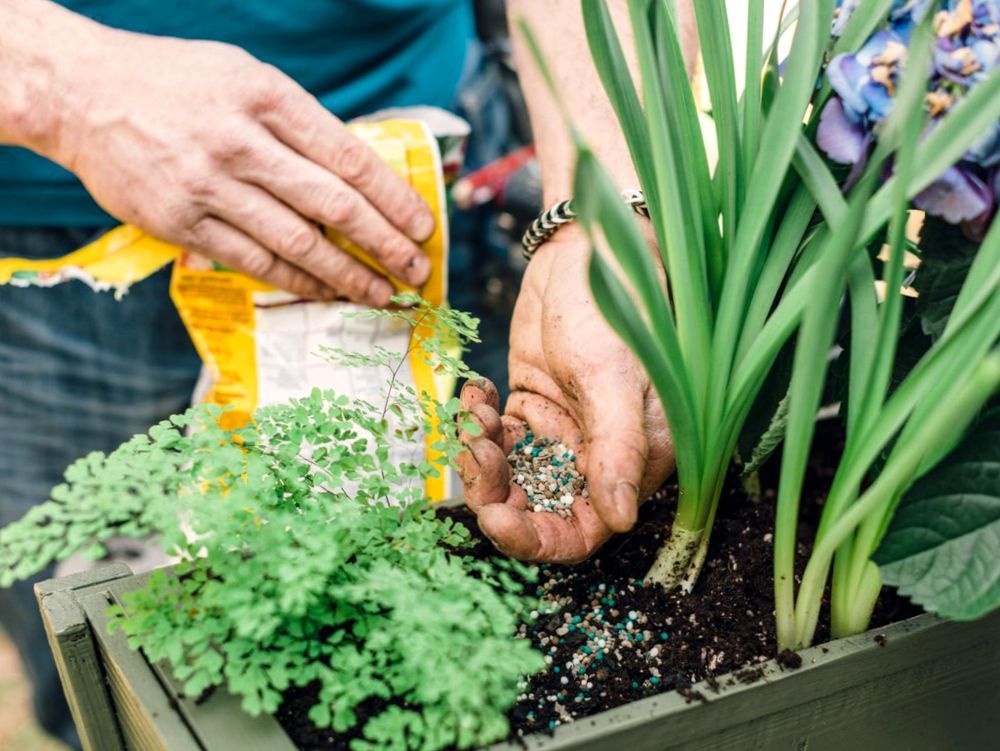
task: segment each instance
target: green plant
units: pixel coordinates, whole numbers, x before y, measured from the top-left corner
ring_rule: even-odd
[[[477,746],[502,738],[507,732],[506,710],[514,701],[522,677],[543,667],[540,656],[512,635],[533,606],[521,588],[534,572],[514,562],[473,560],[462,553],[470,538],[466,528],[437,516],[424,500],[423,480],[440,472],[458,453],[457,427],[476,430],[460,413],[456,398],[442,405],[396,378],[408,355],[379,350],[370,356],[330,349],[326,355],[339,365],[363,366],[388,373],[384,403],[376,404],[320,390],[282,405],[260,408],[248,426],[230,431],[219,427],[220,408],[202,405],[168,419],[106,456],[95,452],[72,465],[49,501],[0,533],[0,586],[42,569],[49,562],[88,546],[96,556],[109,536],[157,534],[178,563],[172,570],[158,570],[114,612],[113,624],[153,661],[166,660],[190,697],[214,686],[227,686],[251,714],[276,711],[287,688],[313,685],[319,694],[309,718],[344,733],[360,722],[358,711],[363,704],[367,714],[352,748],[434,749]],[[460,312],[434,308],[413,297],[400,297],[407,310],[358,314],[396,318],[413,327],[411,343],[437,369],[458,376],[470,376],[452,346],[475,338],[477,321]],[[399,438],[421,441],[436,423],[438,459],[428,462],[422,450],[399,453]]]
[[[674,438],[680,494],[674,526],[647,579],[669,586],[692,587],[703,562],[722,486],[740,434],[778,356],[796,331],[794,371],[789,395],[775,551],[779,640],[784,647],[809,641],[808,627],[795,628],[793,559],[799,496],[841,297],[847,288],[856,320],[852,360],[851,435],[878,433],[880,447],[909,420],[893,472],[924,470],[940,453],[904,449],[913,436],[943,421],[948,425],[940,445],[967,420],[989,387],[994,360],[985,354],[996,338],[966,322],[968,316],[983,324],[996,300],[988,259],[973,274],[950,335],[929,358],[939,366],[924,366],[911,375],[923,388],[907,387],[885,402],[886,372],[893,360],[899,313],[894,302],[877,310],[869,246],[881,243],[887,222],[895,253],[884,271],[889,290],[898,289],[905,204],[933,184],[1000,115],[1000,73],[988,75],[923,137],[916,155],[927,72],[920,61],[930,55],[927,27],[910,53],[914,73],[900,91],[889,119],[878,125],[876,152],[851,176],[831,170],[813,144],[821,114],[833,91],[821,74],[832,56],[856,50],[885,19],[893,0],[856,3],[852,15],[839,18],[840,36],[831,38],[835,0],[800,3],[790,53],[779,75],[776,57],[777,40],[762,48],[763,0],[749,0],[746,79],[738,98],[724,0],[693,2],[720,155],[714,172],[709,169],[681,53],[673,3],[662,0],[631,0],[629,4],[642,91],[637,93],[605,3],[581,3],[592,55],[625,135],[649,206],[658,252],[652,252],[605,171],[576,133],[575,207],[597,246],[604,241],[617,265],[601,252],[591,254],[590,282],[601,312],[643,363],[664,406]],[[964,346],[978,357],[964,364],[983,368],[965,391],[926,390],[947,368],[942,363]],[[845,474],[863,476],[875,458],[851,445],[845,455]],[[862,482],[859,476],[842,487],[850,520],[875,503],[868,497],[850,501]],[[962,394],[951,421],[927,397]],[[868,524],[862,549],[871,553],[884,519]],[[810,581],[821,591],[826,571],[817,562]],[[810,588],[805,599],[811,608],[817,589]],[[868,578],[850,588],[872,588]],[[879,184],[892,163],[893,177]]]
[[[946,456],[1000,385],[1000,351],[994,350],[1000,334],[1000,223],[995,222],[967,268],[938,339],[892,389],[890,385],[900,336],[903,297],[896,293],[903,281],[904,232],[910,195],[906,188],[913,176],[926,171],[926,160],[918,163],[918,141],[925,129],[927,114],[923,108],[935,36],[931,29],[932,13],[928,11],[912,34],[906,54],[906,66],[863,180],[872,183],[893,151],[893,177],[885,185],[887,203],[894,203],[888,231],[889,258],[882,272],[887,295],[880,307],[873,292],[874,276],[869,253],[851,249],[852,240],[825,252],[797,340],[782,464],[775,535],[776,613],[780,646],[799,647],[811,644],[832,563],[831,622],[833,636],[845,636],[866,630],[883,581],[873,557],[906,490]],[[833,343],[835,320],[831,315],[845,291],[850,301],[849,377],[846,404],[846,441],[798,593],[794,589],[794,562],[799,496],[827,369],[825,354]],[[994,108],[984,114],[976,108],[996,101],[999,77],[994,72],[935,126],[920,148],[931,150],[928,140],[950,138],[961,148],[948,159],[957,159],[1000,115]],[[835,236],[865,240],[864,227],[873,224],[870,213],[879,196],[869,204],[863,192],[845,202],[828,178],[826,188],[814,192]],[[939,250],[930,236],[922,244],[929,256]],[[934,160],[935,175],[952,162]]]

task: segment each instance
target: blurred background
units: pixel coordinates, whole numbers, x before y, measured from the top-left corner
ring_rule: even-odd
[[[61,751],[65,748],[62,744],[49,740],[34,724],[30,710],[30,694],[16,653],[12,645],[0,630],[0,751]]]

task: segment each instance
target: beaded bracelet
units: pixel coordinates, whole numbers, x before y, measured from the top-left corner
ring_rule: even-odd
[[[529,262],[541,245],[552,237],[560,227],[575,220],[577,215],[572,206],[572,199],[566,199],[543,211],[531,224],[522,237],[522,252],[525,260]],[[649,214],[643,191],[635,189],[622,191],[622,198],[624,202],[640,215],[648,218]]]

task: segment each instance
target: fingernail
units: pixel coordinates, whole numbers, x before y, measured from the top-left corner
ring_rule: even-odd
[[[433,216],[430,211],[426,210],[419,212],[411,227],[410,232],[411,237],[418,242],[422,242],[430,238],[434,231],[435,227],[435,221]]]
[[[406,281],[413,286],[419,286],[425,283],[430,275],[431,267],[429,259],[422,254],[418,254],[409,263],[405,271]]]
[[[473,484],[478,478],[481,471],[481,467],[474,454],[471,449],[467,450],[469,460],[461,465],[463,470],[460,474],[464,484]]]
[[[634,525],[636,518],[638,502],[638,490],[635,485],[627,481],[620,481],[616,487],[614,495],[614,504],[620,522],[624,528],[618,531],[626,531]]]
[[[367,290],[366,297],[368,304],[375,307],[385,307],[390,303],[393,292],[392,285],[380,278],[377,278],[372,281]]]

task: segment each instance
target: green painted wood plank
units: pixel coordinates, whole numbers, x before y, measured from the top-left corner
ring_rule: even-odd
[[[240,709],[239,699],[224,690],[216,689],[203,701],[197,702],[183,696],[178,682],[174,680],[165,664],[150,664],[140,655],[132,652],[129,659],[116,648],[113,653],[115,665],[124,671],[118,676],[122,694],[121,700],[129,713],[129,721],[121,723],[143,743],[135,751],[161,751],[153,734],[152,714],[166,705],[186,729],[190,739],[184,738],[184,742],[198,744],[190,747],[215,751],[297,751],[295,746],[272,716],[251,717]],[[137,696],[124,696],[125,660],[138,671],[136,657],[155,680],[155,684],[145,680],[140,684],[133,681],[130,688]],[[119,604],[123,604],[122,597],[129,592],[144,585],[147,576],[140,576],[119,580],[108,587],[108,595]],[[173,737],[161,733],[161,737],[173,742]],[[175,745],[162,746],[173,751]],[[177,732],[175,728],[163,732]]]
[[[109,581],[131,575],[126,565],[84,573],[58,580],[51,580],[37,584],[35,590],[49,643],[81,742],[85,751],[125,751],[115,712],[92,634],[85,613],[78,600],[76,590],[97,588]]]
[[[81,603],[91,625],[99,653],[101,657],[122,735],[129,751],[206,751],[193,734],[177,710],[177,705],[165,690],[143,655],[129,647],[126,637],[119,631],[109,634],[107,610],[114,600],[109,592],[105,591],[81,597]],[[128,578],[124,582],[134,582],[136,578]]]
[[[974,623],[945,622],[927,614],[878,630],[885,638],[885,647],[874,641],[875,631],[803,651],[803,667],[794,671],[784,671],[773,661],[764,664],[764,678],[750,685],[728,683],[726,675],[719,678],[723,688],[716,694],[703,682],[695,686],[709,701],[690,703],[675,692],[647,698],[558,728],[553,736],[536,735],[525,739],[525,744],[496,744],[489,751],[600,751],[626,748],[632,751],[733,751],[780,749],[818,751],[841,751],[852,748],[886,751],[935,751],[994,747],[996,713],[1000,705],[1000,611]]]

